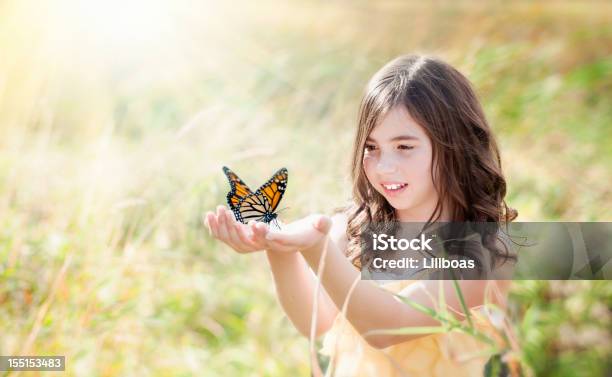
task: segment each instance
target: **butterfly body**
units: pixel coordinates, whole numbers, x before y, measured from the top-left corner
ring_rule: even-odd
[[[275,220],[279,216],[275,213],[267,213],[259,220],[265,223],[270,223]]]
[[[270,179],[254,192],[232,171],[226,167],[222,168],[230,184],[231,188],[227,195],[227,202],[237,221],[245,224],[252,220],[263,222],[269,224],[277,219],[277,215],[275,212],[286,189],[288,177],[288,172],[286,168],[279,169]]]

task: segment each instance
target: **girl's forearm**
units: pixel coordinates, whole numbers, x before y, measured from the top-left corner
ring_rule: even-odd
[[[288,317],[301,334],[307,337],[310,336],[314,293],[316,281],[308,265],[300,253],[285,253],[270,251],[265,251],[273,274],[277,294],[280,303]],[[338,311],[329,297],[321,287],[319,296],[316,333],[317,337],[326,332],[331,326]]]
[[[434,319],[418,311],[412,309],[395,298],[393,294],[375,285],[369,281],[358,281],[351,294],[346,314],[348,320],[365,338],[373,346],[383,348],[395,342],[409,340],[417,336],[401,336],[377,335],[367,336],[368,332],[375,330],[390,329],[412,326],[434,326],[438,324]],[[303,257],[313,270],[317,270],[324,248],[327,247],[324,269],[321,279],[326,291],[338,308],[342,308],[354,282],[360,279],[360,274],[336,246],[333,242],[322,243],[302,252]],[[429,298],[422,294],[416,294],[412,298],[430,307]]]

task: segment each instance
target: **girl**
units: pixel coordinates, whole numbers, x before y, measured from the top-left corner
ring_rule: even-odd
[[[374,330],[440,325],[438,321],[396,298],[394,292],[426,307],[437,308],[438,289],[443,289],[447,307],[459,320],[463,320],[462,306],[452,281],[404,281],[378,286],[375,281],[360,280],[360,229],[369,222],[416,222],[471,221],[501,223],[512,221],[517,213],[505,205],[506,185],[496,144],[480,104],[468,80],[453,67],[435,58],[412,55],[397,58],[380,69],[370,81],[361,105],[352,161],[353,205],[335,216],[311,215],[275,230],[262,223],[239,224],[228,209],[221,206],[205,215],[205,222],[213,235],[241,254],[265,249],[271,267],[279,300],[289,319],[302,334],[309,336],[312,324],[315,337],[326,334],[321,352],[332,357],[330,365],[336,376],[408,375],[413,376],[464,376],[481,375],[488,357],[477,356],[486,346],[467,334],[455,332],[430,334],[391,334]],[[508,281],[460,280],[459,284],[468,307],[475,310],[488,300],[502,306],[508,286]],[[493,260],[493,269],[502,264],[506,257],[499,237],[481,240],[490,246],[482,259]],[[501,295],[485,298],[485,288],[493,283]],[[492,325],[486,321],[476,322],[483,332]],[[314,301],[318,280],[323,288]],[[319,272],[317,278],[310,270]]]

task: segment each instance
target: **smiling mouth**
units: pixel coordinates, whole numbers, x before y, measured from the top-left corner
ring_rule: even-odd
[[[381,184],[381,185],[386,192],[398,192],[405,188],[408,184],[402,183],[395,183],[391,184]]]

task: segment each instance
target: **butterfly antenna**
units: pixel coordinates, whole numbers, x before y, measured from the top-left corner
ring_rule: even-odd
[[[290,208],[291,207],[284,207],[275,212],[278,214],[279,214],[283,211]],[[280,224],[278,221],[278,218],[275,218],[274,221],[279,230],[281,229]]]
[[[273,221],[274,225],[276,226],[278,230],[281,230],[281,227],[279,221],[275,218]]]

